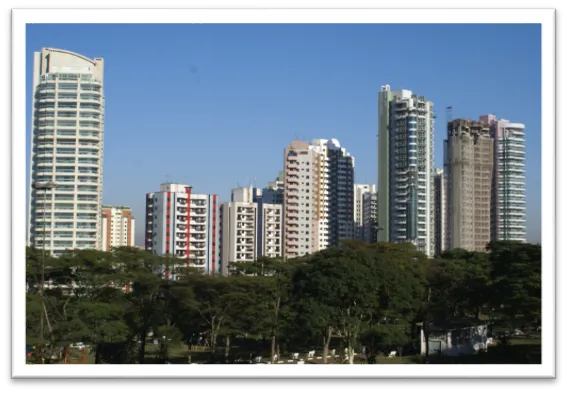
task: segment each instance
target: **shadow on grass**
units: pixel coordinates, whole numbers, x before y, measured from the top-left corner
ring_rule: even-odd
[[[541,344],[526,344],[522,345],[501,345],[489,347],[488,351],[480,353],[476,355],[465,355],[452,357],[448,356],[433,356],[429,357],[429,364],[541,364]]]

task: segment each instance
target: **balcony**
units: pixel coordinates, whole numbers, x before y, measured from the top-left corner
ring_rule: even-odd
[[[202,208],[191,208],[191,215],[202,215],[200,216],[206,215],[206,209]]]
[[[206,260],[203,258],[190,258],[189,265],[191,267],[195,266],[200,267],[204,267],[206,264]]]

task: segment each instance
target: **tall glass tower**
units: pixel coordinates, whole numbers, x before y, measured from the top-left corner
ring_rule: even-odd
[[[58,256],[67,249],[98,249],[102,248],[101,217],[103,142],[104,128],[103,59],[99,58],[92,60],[79,54],[59,49],[45,48],[34,54],[33,89],[33,102],[30,161],[30,194],[28,210],[28,246],[43,248]]]
[[[433,141],[434,123],[433,103],[407,90],[390,91],[390,85],[381,87],[378,99],[378,233],[378,241],[401,242],[411,242],[421,251],[433,257],[435,248],[434,233]]]

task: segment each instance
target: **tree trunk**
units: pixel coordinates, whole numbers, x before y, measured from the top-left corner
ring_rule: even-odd
[[[272,326],[271,348],[271,360],[274,361],[274,356],[276,352],[277,330],[277,324],[279,312],[281,301],[281,296],[276,297],[275,310],[275,314],[274,323]],[[278,356],[279,358],[279,353]]]
[[[101,364],[102,352],[102,344],[98,344],[96,345],[95,354],[95,364]]]
[[[276,336],[277,335],[273,334],[271,340],[271,360],[274,361],[274,359],[276,352]]]
[[[428,332],[426,328],[426,322],[424,322],[422,327],[424,340],[425,342],[425,357],[428,358],[429,354],[429,345]]]
[[[139,360],[139,364],[144,364],[145,358],[145,350],[146,342],[147,330],[147,325],[144,323],[141,330],[140,335],[140,341],[141,339],[140,347]]]
[[[332,333],[332,328],[328,326],[326,333],[323,338],[324,343],[323,350],[323,363],[326,364],[327,362],[327,358],[329,351],[329,347],[331,339]]]
[[[229,357],[230,349],[230,335],[226,335],[225,352],[225,358],[227,358]]]
[[[351,344],[350,342],[348,345],[348,358],[349,364],[354,364],[354,349]]]
[[[212,326],[210,341],[210,351],[213,355],[215,353],[216,349],[216,343],[218,334],[220,327],[220,326],[215,327],[213,323]]]

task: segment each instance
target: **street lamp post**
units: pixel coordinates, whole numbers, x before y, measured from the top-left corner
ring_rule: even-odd
[[[44,334],[44,315],[43,315],[45,308],[44,302],[45,268],[45,253],[46,231],[46,207],[47,191],[55,188],[55,183],[51,182],[39,183],[41,182],[35,182],[31,185],[36,191],[38,190],[43,191],[43,229],[42,252],[41,274],[40,287],[40,295],[42,302],[42,310],[40,320],[40,336],[43,342]]]

